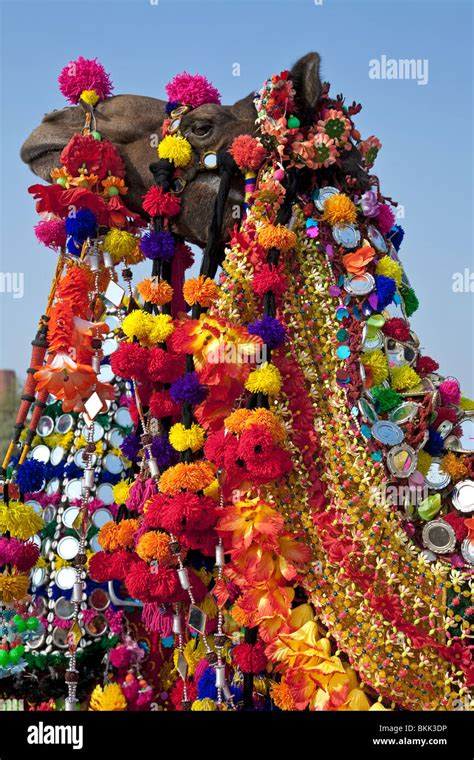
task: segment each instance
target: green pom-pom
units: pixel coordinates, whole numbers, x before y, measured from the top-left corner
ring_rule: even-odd
[[[404,301],[405,309],[408,318],[417,310],[419,306],[419,302],[417,297],[413,289],[402,286],[400,290],[401,295]]]
[[[3,650],[0,650],[0,667],[6,667],[9,663],[10,658],[9,657],[9,652],[6,650],[1,649]]]
[[[102,140],[102,135],[97,131],[95,130],[91,132],[92,137],[97,140],[100,141]]]
[[[27,629],[33,631],[35,631],[38,627],[39,623],[38,619],[34,617],[30,617],[26,622]]]
[[[379,413],[385,413],[390,411],[398,406],[402,403],[403,399],[397,392],[390,388],[384,388],[379,386],[372,389],[372,395],[374,399],[376,408]]]
[[[300,122],[299,118],[293,115],[288,118],[288,123],[287,121],[288,128],[293,129],[297,128],[300,126]]]
[[[26,621],[22,620],[21,620],[16,624],[17,630],[20,633],[26,632],[27,626]]]
[[[16,625],[18,625],[19,622],[23,620],[22,616],[19,614],[15,614],[15,615],[13,618],[13,623]]]

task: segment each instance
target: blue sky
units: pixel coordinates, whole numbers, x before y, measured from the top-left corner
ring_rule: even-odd
[[[466,392],[474,393],[473,338],[474,292],[452,292],[453,273],[474,272],[472,210],[472,3],[468,0],[396,0],[350,0],[241,0],[99,0],[32,2],[0,0],[2,19],[1,80],[1,196],[0,200],[1,272],[24,273],[24,297],[13,299],[13,293],[0,292],[1,368],[13,368],[23,378],[37,321],[44,306],[55,262],[53,253],[37,245],[32,229],[37,219],[27,187],[36,180],[18,158],[21,144],[47,111],[66,105],[55,82],[60,69],[73,58],[97,56],[110,73],[117,92],[163,97],[165,83],[181,70],[206,74],[221,91],[224,102],[231,102],[260,87],[265,78],[289,66],[308,50],[317,50],[323,58],[322,77],[332,82],[332,93],[343,92],[350,103],[353,99],[364,105],[356,123],[364,137],[375,133],[384,144],[376,165],[383,192],[403,205],[406,236],[401,252],[404,264],[422,305],[413,322],[425,352],[440,360],[442,373],[459,377]],[[383,57],[428,60],[428,83],[420,86],[415,79],[370,79],[369,61]],[[240,76],[232,76],[234,63],[240,63]]]

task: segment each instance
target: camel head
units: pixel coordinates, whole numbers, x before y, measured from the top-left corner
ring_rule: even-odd
[[[219,184],[218,173],[201,168],[201,157],[208,151],[218,152],[229,147],[238,134],[254,134],[256,113],[252,93],[232,105],[204,104],[185,114],[181,119],[180,130],[193,147],[193,160],[182,173],[186,183],[182,196],[182,211],[174,223],[173,231],[192,243],[205,245]],[[141,198],[154,181],[149,166],[157,160],[156,145],[161,136],[161,127],[166,116],[165,101],[146,96],[118,95],[104,100],[95,109],[96,129],[115,144],[124,159],[126,170],[126,182],[129,188],[127,203],[134,211],[141,211]],[[48,112],[39,126],[34,129],[21,148],[21,158],[42,179],[50,181],[50,172],[59,163],[59,155],[73,134],[81,130],[84,123],[84,109],[79,105]],[[322,89],[319,73],[320,59],[318,53],[309,53],[298,61],[289,72],[296,90],[299,113],[312,117]],[[223,230],[230,230],[235,223],[235,207],[243,202],[244,184],[241,176],[237,173],[232,181],[224,217]]]

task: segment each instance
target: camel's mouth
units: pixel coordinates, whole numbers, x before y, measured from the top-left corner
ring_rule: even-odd
[[[52,169],[60,164],[59,157],[65,145],[43,144],[44,145],[33,144],[29,145],[27,140],[21,149],[20,155],[23,162],[27,164],[34,174],[49,182],[51,181],[50,173]]]

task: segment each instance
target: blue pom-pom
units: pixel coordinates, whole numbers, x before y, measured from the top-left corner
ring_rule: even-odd
[[[391,229],[388,236],[396,250],[398,252],[400,248],[402,242],[404,238],[405,233],[403,229],[400,225],[396,224]]]
[[[286,328],[279,320],[268,315],[264,315],[261,320],[256,320],[255,322],[248,325],[248,332],[262,338],[263,342],[267,345],[270,350],[276,349],[278,347],[285,341],[286,335]]]
[[[19,466],[16,475],[16,482],[19,488],[22,493],[35,493],[41,490],[45,481],[45,464],[33,458],[28,458],[23,464]]]
[[[78,210],[75,216],[69,217],[66,220],[65,225],[67,234],[78,244],[82,244],[89,238],[95,238],[97,230],[96,216],[90,209],[84,208]]]
[[[65,466],[64,470],[64,474],[68,479],[72,479],[81,478],[83,475],[83,469],[76,465],[75,462],[71,462]]]
[[[170,101],[168,101],[165,107],[165,110],[168,115],[180,105],[178,102]]]
[[[396,283],[394,279],[383,275],[376,275],[375,278],[377,298],[378,298],[378,308],[382,309],[392,303],[396,290]]]
[[[148,232],[141,238],[140,245],[140,249],[146,258],[153,260],[158,259],[168,261],[173,258],[175,251],[175,239],[172,233],[165,231],[159,232]]]
[[[424,447],[424,450],[430,455],[434,457],[438,456],[442,453],[444,446],[444,440],[441,434],[433,428],[429,428],[428,432],[429,438],[427,442]]]

